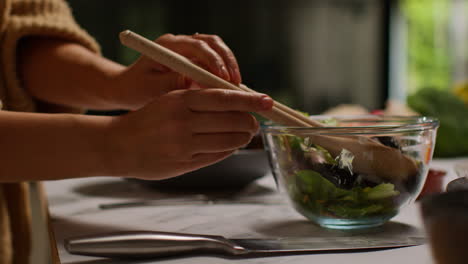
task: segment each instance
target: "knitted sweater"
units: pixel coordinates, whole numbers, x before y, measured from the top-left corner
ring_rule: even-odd
[[[0,0],[0,102],[5,110],[28,112],[36,112],[38,108],[35,101],[22,86],[21,80],[17,72],[17,47],[20,40],[28,36],[46,36],[63,39],[81,44],[95,52],[99,52],[99,48],[96,42],[83,30],[77,25],[72,16],[70,8],[64,0]],[[28,263],[30,249],[31,225],[31,215],[29,201],[28,183],[0,184],[0,264],[21,264]]]

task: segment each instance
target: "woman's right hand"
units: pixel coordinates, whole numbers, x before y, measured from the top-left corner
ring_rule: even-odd
[[[190,89],[173,91],[164,95],[137,111],[121,116],[114,117],[111,127],[108,145],[110,149],[108,156],[113,175],[127,177],[133,177],[143,179],[164,179],[180,175],[217,162],[227,157],[237,149],[247,144],[259,128],[258,122],[249,112],[269,111],[273,105],[272,99],[264,94],[250,93],[219,89]]]
[[[131,65],[117,72],[111,79],[110,88],[112,86],[111,101],[119,102],[123,109],[137,110],[158,97],[170,91],[182,89],[187,89],[192,86],[192,80],[164,66],[145,56],[142,56]],[[219,36],[205,34],[181,35],[165,34],[158,38],[155,42],[185,57],[194,63],[223,79],[237,85],[241,84],[241,75],[237,61],[232,51]]]

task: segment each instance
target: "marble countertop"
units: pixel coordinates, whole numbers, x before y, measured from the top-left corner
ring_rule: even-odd
[[[277,192],[272,175],[267,175],[240,192],[208,193],[209,197],[226,198],[240,197],[245,200],[241,204],[235,201],[213,202],[202,203],[193,201],[201,197],[200,193],[174,193],[162,192],[135,182],[119,179],[104,177],[55,181],[46,183],[46,188],[52,220],[52,225],[58,245],[59,256],[62,264],[139,263],[270,263],[377,263],[433,263],[429,245],[377,251],[278,256],[273,257],[232,259],[215,256],[203,256],[159,259],[152,261],[139,261],[131,262],[70,255],[64,249],[62,243],[65,238],[118,231],[147,230],[215,235],[220,235],[232,238],[255,238],[323,236],[339,236],[346,235],[341,231],[326,230],[316,226],[294,211],[287,202],[283,193]],[[418,203],[406,207],[397,217],[383,227],[392,228],[412,229],[423,232]],[[446,182],[454,178],[453,165],[457,160],[434,160],[431,167],[447,170]],[[149,205],[103,209],[103,207],[114,204],[134,201],[153,201]],[[184,197],[188,202],[182,203],[170,199]]]

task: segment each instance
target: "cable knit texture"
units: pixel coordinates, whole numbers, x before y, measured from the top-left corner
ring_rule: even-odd
[[[70,8],[64,0],[0,0],[0,103],[4,109],[12,111],[35,112],[37,108],[34,100],[23,87],[17,71],[17,50],[18,42],[23,38],[29,36],[45,36],[63,39],[81,44],[93,51],[99,53],[99,46],[84,30],[80,28],[74,20]],[[24,264],[28,262],[30,252],[31,226],[31,215],[29,201],[29,191],[27,183],[13,183],[11,184],[0,184],[0,264]]]

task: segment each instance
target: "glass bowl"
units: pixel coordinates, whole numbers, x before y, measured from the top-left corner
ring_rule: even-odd
[[[262,127],[265,145],[269,155],[269,162],[278,185],[286,192],[294,208],[300,213],[320,226],[336,229],[351,229],[372,227],[381,225],[396,215],[402,207],[415,200],[422,188],[428,172],[428,165],[432,158],[438,121],[427,117],[344,116],[340,117],[322,116],[310,117],[324,123],[326,127],[303,128],[268,125]]]

